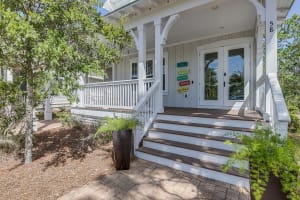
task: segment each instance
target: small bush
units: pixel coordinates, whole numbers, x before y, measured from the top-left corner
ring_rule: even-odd
[[[72,115],[71,114],[71,113],[63,111],[64,112],[58,112],[56,115],[58,116],[58,120],[65,126],[71,127],[72,128],[81,129],[82,125],[78,118]]]
[[[299,185],[298,179],[299,167],[298,167],[295,159],[296,147],[294,143],[291,139],[282,139],[279,134],[274,134],[271,130],[264,128],[257,128],[254,132],[252,136],[242,135],[240,137],[244,145],[236,150],[236,152],[232,154],[230,159],[224,167],[225,172],[232,167],[235,162],[242,163],[243,160],[249,160],[250,164],[251,189],[252,189],[254,198],[257,200],[261,199],[263,193],[269,181],[270,174],[273,174],[280,179],[283,192],[287,193],[289,199],[295,200],[299,199],[299,195],[298,191]]]
[[[1,138],[0,141],[0,151],[5,153],[9,153],[7,154],[15,152],[19,147],[19,146],[14,140],[5,138]]]
[[[299,109],[298,107],[293,105],[289,105],[288,107],[291,119],[291,122],[289,124],[289,131],[292,132],[298,132],[300,128],[300,123],[298,115],[299,113]]]

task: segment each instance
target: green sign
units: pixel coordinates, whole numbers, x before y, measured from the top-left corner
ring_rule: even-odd
[[[190,71],[189,69],[180,69],[182,70],[178,70],[177,74],[180,75],[187,75],[191,72]]]
[[[188,62],[178,62],[177,65],[177,67],[187,67],[188,66]]]
[[[181,76],[177,76],[177,81],[181,81],[186,80],[188,79],[188,75],[179,75]]]

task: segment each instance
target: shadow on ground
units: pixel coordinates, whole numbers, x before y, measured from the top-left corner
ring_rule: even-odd
[[[88,138],[90,132],[91,134],[91,129],[88,127],[82,127],[82,129],[66,128],[62,128],[40,132],[34,135],[34,141],[35,145],[33,149],[33,161],[49,155],[49,160],[45,164],[45,170],[48,168],[46,167],[64,165],[67,159],[83,160],[87,154],[93,151],[95,146],[92,140]]]

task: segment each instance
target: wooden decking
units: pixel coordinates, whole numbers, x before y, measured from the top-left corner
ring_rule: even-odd
[[[213,118],[224,119],[244,120],[253,121],[257,121],[262,120],[262,118],[261,114],[256,111],[248,110],[242,110],[244,109],[238,110],[228,110],[214,109],[186,108],[166,107],[165,106],[165,110],[163,114],[174,115],[188,116],[197,117]]]

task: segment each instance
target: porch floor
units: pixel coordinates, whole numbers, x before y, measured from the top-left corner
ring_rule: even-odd
[[[258,111],[239,109],[241,110],[234,109],[230,110],[214,109],[187,108],[169,107],[165,107],[164,109],[164,113],[162,114],[173,115],[189,116],[196,117],[215,118],[222,119],[245,120],[254,121],[258,121],[263,119],[260,113],[256,112]]]
[[[192,199],[215,200],[225,200],[237,199],[250,200],[250,193],[245,189],[233,185],[220,182],[194,175],[186,173],[146,161],[138,159],[131,164],[130,170],[118,171],[113,174],[102,177],[80,188],[74,190],[58,199],[61,200],[81,200],[85,199],[98,200],[128,200],[155,200],[168,199],[173,200]]]

